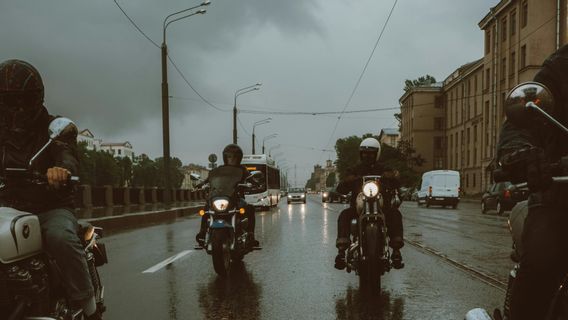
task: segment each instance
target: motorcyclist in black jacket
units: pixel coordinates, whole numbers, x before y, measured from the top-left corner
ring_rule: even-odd
[[[400,189],[399,176],[397,170],[392,170],[386,167],[378,161],[381,149],[380,144],[375,138],[366,138],[361,143],[359,148],[360,162],[341,180],[336,189],[339,193],[346,194],[351,192],[351,198],[350,207],[341,212],[338,219],[338,233],[336,244],[338,251],[335,261],[335,268],[341,270],[346,267],[345,254],[345,250],[350,246],[350,236],[349,238],[351,220],[357,218],[356,203],[357,195],[362,191],[362,177],[368,175],[382,175],[383,188],[381,193],[384,198],[385,214],[387,229],[390,241],[389,244],[393,250],[391,257],[393,267],[399,269],[404,267],[400,250],[404,246],[403,237],[403,231],[402,216],[398,208],[390,206],[393,195],[392,191]]]
[[[526,219],[522,236],[523,253],[520,259],[520,266],[514,284],[511,300],[511,320],[532,319],[544,319],[547,309],[562,277],[568,270],[568,187],[564,184],[553,184],[552,177],[554,173],[551,164],[559,161],[562,156],[568,155],[568,137],[538,115],[530,120],[530,125],[520,126],[509,119],[503,124],[497,148],[497,158],[504,171],[512,175],[511,180],[514,183],[526,181],[530,190],[528,215]],[[543,106],[544,110],[564,125],[568,124],[568,46],[565,45],[546,59],[541,70],[534,76],[534,81],[542,84],[550,90],[555,102],[552,106]]]
[[[237,144],[228,144],[222,152],[224,165],[219,167],[220,168],[224,166],[230,166],[239,167],[242,171],[242,176],[241,183],[245,183],[250,174],[246,168],[241,163],[243,156],[243,151]],[[248,219],[247,232],[251,246],[258,247],[260,243],[255,238],[255,210],[253,206],[248,203],[245,208],[245,213]],[[208,215],[206,214],[202,216],[200,227],[200,230],[196,236],[196,240],[202,247],[205,242],[205,237],[207,229]],[[208,182],[208,179],[197,185],[198,189]],[[242,199],[243,203],[244,199]]]
[[[61,271],[66,292],[73,308],[81,308],[88,319],[103,319],[96,307],[94,292],[86,262],[86,254],[77,233],[79,226],[72,212],[74,198],[73,189],[64,185],[70,176],[78,173],[78,160],[76,148],[77,131],[75,130],[55,141],[48,148],[33,164],[32,168],[27,168],[30,160],[48,140],[48,126],[55,117],[50,115],[43,105],[44,97],[44,85],[39,72],[29,63],[19,60],[8,60],[0,63],[0,158],[2,162],[0,174],[3,186],[0,190],[0,205],[37,214],[41,226],[45,249],[56,261]],[[46,175],[50,187],[29,185],[18,183],[7,177],[5,168],[21,168],[31,170]]]

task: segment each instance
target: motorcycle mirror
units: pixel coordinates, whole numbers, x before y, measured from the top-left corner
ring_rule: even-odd
[[[78,131],[77,127],[69,118],[60,117],[51,121],[48,128],[49,137],[54,140],[60,138],[64,138],[62,137],[77,135]]]
[[[77,136],[78,130],[75,124],[70,119],[62,117],[58,117],[51,121],[48,127],[49,140],[47,142],[30,160],[27,167],[32,167],[33,163],[45,150],[54,140],[68,137],[72,138]]]
[[[537,82],[526,82],[518,85],[511,90],[507,96],[504,103],[504,108],[507,118],[514,124],[522,128],[528,127],[533,119],[535,112],[540,114],[548,118],[553,118],[547,113],[551,112],[555,102],[552,94],[548,88],[542,84]]]

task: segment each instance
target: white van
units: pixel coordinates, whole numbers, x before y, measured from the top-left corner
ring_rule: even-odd
[[[444,206],[448,205],[455,209],[459,203],[460,181],[460,176],[459,172],[450,170],[435,170],[433,171],[425,172],[422,177],[421,187],[417,194],[418,198],[417,201],[419,205],[424,203],[428,207],[433,204],[438,204]]]

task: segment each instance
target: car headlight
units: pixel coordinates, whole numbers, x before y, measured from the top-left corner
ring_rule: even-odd
[[[371,182],[367,182],[363,187],[363,194],[367,197],[371,198],[376,197],[379,191],[379,187],[377,183],[373,181],[369,181]]]
[[[224,211],[228,208],[229,204],[229,201],[226,199],[218,199],[213,201],[213,208],[218,211]]]
[[[306,196],[303,194],[302,193],[301,198],[304,198]]]
[[[291,198],[291,195],[286,196],[289,198]]]
[[[322,194],[324,195],[322,196],[327,197],[328,195],[328,193],[326,192]]]

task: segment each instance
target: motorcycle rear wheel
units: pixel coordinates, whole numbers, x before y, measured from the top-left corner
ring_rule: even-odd
[[[231,258],[229,238],[227,233],[221,230],[215,230],[212,235],[212,257],[214,269],[218,275],[223,276],[227,276],[229,272],[231,263]]]

